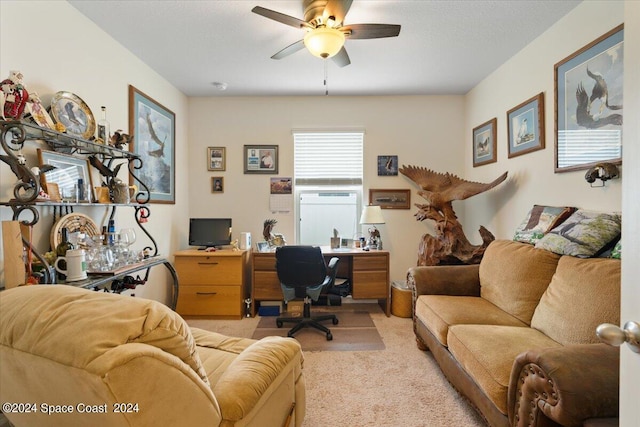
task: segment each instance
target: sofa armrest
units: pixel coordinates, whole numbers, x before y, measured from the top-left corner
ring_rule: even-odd
[[[510,425],[518,427],[544,425],[540,420],[545,417],[564,426],[582,426],[587,418],[618,417],[619,390],[619,348],[601,344],[579,344],[555,348],[538,349],[522,353],[516,357],[511,374],[508,395],[508,408]]]
[[[430,294],[439,295],[480,296],[479,264],[472,265],[454,265],[432,266],[420,266],[410,268],[407,273],[407,283],[413,292],[414,298],[414,303],[417,296]]]

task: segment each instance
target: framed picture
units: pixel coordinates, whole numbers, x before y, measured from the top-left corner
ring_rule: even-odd
[[[624,52],[623,47],[624,32],[622,24],[567,57],[554,66],[555,94],[555,172],[563,172],[588,168],[603,161],[620,164],[622,159],[623,81]]]
[[[474,167],[496,162],[497,158],[496,150],[497,144],[497,135],[496,131],[497,123],[497,118],[494,118],[473,129],[473,165]]]
[[[381,209],[410,209],[410,201],[411,193],[409,189],[369,189],[369,201],[370,205],[380,206]]]
[[[278,174],[278,145],[244,145],[244,174]]]
[[[225,147],[207,147],[208,171],[226,171],[226,151]]]
[[[130,151],[139,156],[140,167],[137,171],[137,177],[147,188],[141,187],[140,190],[150,203],[160,203],[175,204],[175,114],[151,98],[129,84],[129,132],[133,137],[133,142],[130,146]],[[130,185],[134,184],[134,178],[130,176]]]
[[[224,191],[224,178],[220,176],[216,176],[218,177],[212,177],[211,180],[212,189],[212,193],[223,193]]]
[[[398,155],[383,155],[378,157],[377,165],[378,171],[378,176],[398,176]]]
[[[263,242],[256,242],[256,247],[258,252],[269,252],[270,250],[269,243],[265,241]]]
[[[90,165],[87,159],[47,150],[37,149],[37,152],[40,166],[47,165],[53,166],[56,168],[41,174],[41,183],[42,187],[48,189],[50,188],[55,189],[51,184],[57,184],[57,196],[64,201],[76,200],[75,196],[76,188],[79,179],[83,179],[84,188],[80,191],[89,191],[88,195],[84,197],[78,196],[80,200],[84,199],[90,201],[94,200],[93,194],[93,182],[89,171]]]
[[[545,148],[544,104],[544,92],[539,94],[525,101],[507,112],[508,143],[508,158],[525,154]]]

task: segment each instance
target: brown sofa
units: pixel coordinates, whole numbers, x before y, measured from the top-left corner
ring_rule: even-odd
[[[491,426],[546,426],[617,425],[615,418],[618,414],[619,349],[599,343],[595,330],[600,323],[619,324],[620,290],[620,260],[561,256],[523,243],[503,240],[491,242],[480,265],[415,267],[408,270],[408,283],[413,290],[414,328],[419,347],[430,350],[444,373],[454,387],[469,400]]]
[[[21,286],[0,293],[0,401],[11,405],[2,409],[14,426],[291,426],[301,426],[305,411],[305,394],[301,346],[292,338],[269,337],[258,340],[231,337],[189,327],[180,316],[158,302],[60,285]]]

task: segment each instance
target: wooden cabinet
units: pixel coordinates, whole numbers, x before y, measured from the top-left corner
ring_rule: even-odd
[[[345,277],[350,279],[352,284],[352,299],[377,299],[385,314],[390,315],[389,251],[365,251],[361,250],[339,251],[332,251],[328,248],[323,247],[322,251],[327,261],[332,257],[340,258],[338,266],[338,277]],[[256,312],[260,301],[275,300],[283,300],[282,292],[275,267],[275,253],[271,252],[263,253],[253,252],[252,257],[252,315]]]
[[[228,317],[242,318],[244,314],[246,305],[243,300],[249,297],[250,252],[225,250],[210,252],[194,250],[187,250],[174,253],[174,263],[180,283],[177,307],[177,312],[182,315]]]

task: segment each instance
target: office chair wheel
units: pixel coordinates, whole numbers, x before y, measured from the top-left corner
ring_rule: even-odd
[[[333,337],[331,333],[332,332],[327,332],[326,335],[326,339],[327,341],[331,341],[333,338]]]
[[[333,318],[332,321],[333,325],[337,325],[339,322],[338,318]]]
[[[278,328],[281,328],[283,326],[283,322],[281,321],[276,321],[276,324]]]

